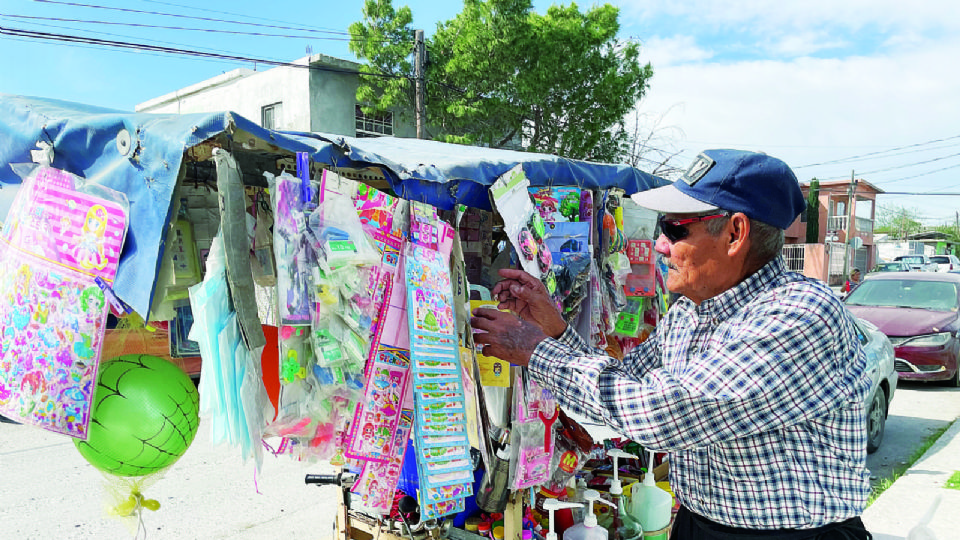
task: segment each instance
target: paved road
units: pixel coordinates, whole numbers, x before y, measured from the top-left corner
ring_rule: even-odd
[[[204,425],[186,455],[145,493],[163,504],[158,512],[145,512],[144,524],[149,540],[201,538],[273,539],[283,537],[329,539],[336,508],[337,491],[332,487],[318,488],[302,484],[306,472],[332,472],[329,466],[298,463],[285,458],[268,457],[263,470],[255,479],[252,463],[242,463],[237,450],[224,446],[213,446]],[[104,514],[105,489],[104,477],[84,461],[67,437],[24,426],[0,423],[0,538],[35,539],[127,539],[134,536],[127,524]],[[875,479],[889,477],[894,468],[907,461],[922,440],[960,415],[960,389],[905,383],[899,387],[892,405],[882,448],[867,459]]]
[[[307,472],[332,472],[332,467],[294,462],[287,458],[268,457],[262,472],[255,478],[252,462],[242,463],[238,451],[226,446],[213,447],[206,429],[201,425],[197,438],[182,459],[144,493],[162,504],[157,512],[144,512],[145,537],[151,540],[204,538],[220,539],[330,538],[335,515],[337,491],[332,487],[305,486],[302,479]],[[105,489],[104,476],[81,458],[68,437],[25,426],[0,422],[0,539],[128,539],[134,536],[129,524],[104,514]]]
[[[896,468],[906,464],[921,443],[939,429],[947,426],[960,416],[960,388],[949,388],[935,385],[900,381],[889,410],[884,440],[879,450],[868,457],[868,467],[871,471],[874,485],[884,478],[890,478]]]

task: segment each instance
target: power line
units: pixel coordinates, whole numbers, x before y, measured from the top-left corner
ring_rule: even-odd
[[[210,9],[206,6],[200,7],[156,0],[141,0],[147,3],[151,3],[192,10],[202,11],[206,13],[216,13],[240,17],[248,19],[281,23],[286,24],[296,24],[303,28],[321,30],[334,30],[332,29],[307,25],[262,17],[251,16],[246,14]]]
[[[194,16],[179,14],[149,11],[137,10],[132,9],[97,5],[68,2],[53,0],[33,0],[41,3],[98,9],[140,14],[165,16],[195,20],[199,20],[211,22],[225,23],[288,30],[302,31],[319,33],[336,34],[346,36],[351,36],[348,32],[329,30],[317,30],[275,25],[268,25],[264,24]]]
[[[132,50],[156,52],[222,60],[258,63],[280,67],[288,67],[301,68],[338,73],[385,78],[408,79],[408,76],[365,72],[328,67],[302,64],[228,54],[217,53],[137,43],[106,40],[81,36],[76,36],[26,30],[0,26],[0,34],[4,35],[59,42],[88,44]]]
[[[859,159],[870,156],[874,156],[904,149],[917,147],[950,140],[960,138],[960,134],[955,136],[932,140],[930,141],[903,146],[875,152],[842,158],[834,160],[792,167],[794,169],[825,165],[838,164],[844,163],[853,160]]]
[[[82,19],[75,19],[18,15],[0,13],[0,17],[22,19],[93,24],[169,30],[202,32],[265,37],[293,38],[340,41],[350,41],[353,37],[324,37],[256,32],[249,32],[202,28],[153,25],[141,23],[137,23],[106,21]],[[389,42],[389,40],[370,40],[380,42]]]

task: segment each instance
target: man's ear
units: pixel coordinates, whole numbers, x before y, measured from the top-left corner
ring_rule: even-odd
[[[727,229],[729,234],[728,253],[731,257],[745,254],[748,247],[748,242],[750,230],[750,219],[742,213],[735,213],[730,218]]]

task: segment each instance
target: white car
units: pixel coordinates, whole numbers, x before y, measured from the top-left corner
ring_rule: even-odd
[[[863,319],[855,318],[858,337],[866,354],[868,371],[871,378],[871,388],[867,400],[867,450],[869,454],[878,450],[883,439],[887,414],[896,389],[898,375],[894,366],[894,349],[888,338],[875,325]]]
[[[931,261],[938,264],[937,272],[947,272],[955,270],[960,270],[960,260],[957,256],[950,254],[952,255],[935,255],[930,257]]]
[[[904,261],[908,263],[914,271],[930,272],[934,272],[938,271],[938,266],[935,262],[931,261],[929,256],[924,255],[903,255],[895,257],[894,261]]]

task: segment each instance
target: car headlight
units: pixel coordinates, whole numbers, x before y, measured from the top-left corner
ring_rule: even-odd
[[[921,347],[932,347],[945,345],[952,337],[952,332],[942,332],[940,333],[930,334],[908,337],[890,337],[889,339],[892,345],[896,347],[905,345]]]

